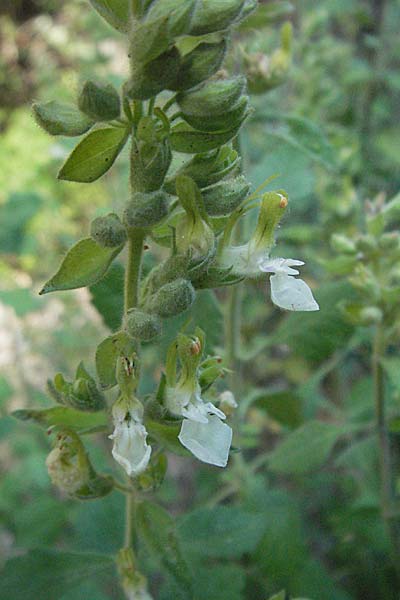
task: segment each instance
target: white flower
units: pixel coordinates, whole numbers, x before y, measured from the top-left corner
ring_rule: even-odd
[[[301,279],[297,279],[293,276],[299,275],[299,270],[291,268],[294,266],[300,266],[305,263],[299,260],[279,258],[272,259],[268,258],[259,259],[259,269],[264,272],[274,273],[270,278],[271,292],[271,298],[273,303],[281,308],[292,311],[314,311],[319,310],[319,306],[314,298],[311,290],[307,284]]]
[[[171,413],[184,418],[179,436],[180,442],[200,460],[213,465],[223,467],[227,464],[232,437],[232,429],[220,420],[226,418],[225,414],[210,402],[203,402],[200,386],[196,383],[195,385],[178,385],[174,387],[166,387],[166,406]]]
[[[125,470],[129,477],[134,477],[140,474],[147,468],[150,458],[151,452],[151,448],[147,443],[147,432],[142,422],[143,408],[138,401],[130,402],[124,399],[120,399],[114,405],[112,410],[115,428],[113,434],[109,436],[114,442],[112,452],[114,458]]]
[[[232,429],[224,423],[215,415],[209,415],[207,423],[202,423],[186,419],[183,420],[179,438],[180,442],[200,460],[206,463],[221,467],[225,467],[227,465],[232,438]]]

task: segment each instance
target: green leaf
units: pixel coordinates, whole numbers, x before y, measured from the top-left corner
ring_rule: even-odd
[[[94,9],[113,27],[120,32],[125,32],[128,30],[129,22],[129,0],[89,0]]]
[[[284,474],[299,475],[307,473],[320,467],[327,459],[334,445],[342,434],[346,432],[345,428],[336,425],[314,420],[310,421],[300,428],[288,435],[269,456],[268,465],[271,470]]]
[[[279,19],[289,17],[294,11],[294,7],[292,3],[285,0],[273,0],[265,4],[259,4],[257,10],[252,13],[240,26],[240,31],[247,32],[254,29],[258,31],[263,27],[267,26]]]
[[[79,143],[72,152],[62,167],[58,175],[59,179],[68,181],[89,183],[96,180],[109,170],[124,146],[128,137],[128,131],[121,127],[104,127],[91,132],[84,138]]]
[[[36,598],[42,600],[54,600],[81,582],[92,577],[97,577],[101,574],[112,569],[114,565],[114,561],[112,557],[99,554],[71,552],[59,552],[54,550],[40,549],[31,549],[27,554],[10,559],[6,564],[2,575],[1,590],[2,599],[23,600]]]
[[[123,297],[124,275],[124,268],[119,262],[112,264],[105,276],[99,282],[92,286],[90,286],[91,298],[92,303],[95,307],[102,317],[105,324],[109,329],[113,331],[117,329],[121,326],[121,322],[123,310]]]
[[[78,136],[87,132],[95,122],[82,112],[75,106],[55,101],[51,101],[46,103],[33,105],[33,110],[36,120],[41,127],[51,135]]]
[[[303,421],[302,409],[302,398],[293,391],[289,390],[262,394],[256,397],[253,405],[257,408],[264,410],[274,419],[280,423],[289,427],[292,428],[298,427]]]
[[[183,456],[190,456],[190,453],[183,447],[178,438],[181,426],[180,422],[176,424],[169,425],[151,420],[146,420],[145,424],[149,435],[155,439],[159,444],[167,450],[175,454]]]
[[[104,248],[100,246],[91,238],[86,238],[76,243],[69,251],[62,262],[60,267],[56,274],[46,283],[40,293],[40,295],[56,291],[65,290],[69,290],[92,285],[101,279],[106,272],[111,263],[121,250],[122,246],[115,248]]]
[[[380,360],[381,364],[389,380],[395,389],[396,391],[400,391],[400,359],[396,357],[389,357]]]
[[[275,594],[268,599],[270,600],[286,600],[287,597],[285,591],[282,591],[277,594]]]
[[[175,522],[171,516],[160,506],[146,501],[139,504],[136,513],[136,525],[139,535],[143,540],[149,550],[173,580],[175,584],[182,592],[186,593],[186,597],[193,597],[191,592],[192,586],[192,581],[189,569],[183,557],[176,532]]]
[[[240,558],[243,554],[251,552],[256,548],[264,532],[263,516],[259,514],[254,514],[232,506],[219,506],[211,508],[200,508],[188,514],[181,518],[178,527],[178,534],[186,555],[197,557],[220,558]]]
[[[105,412],[90,413],[81,411],[68,407],[57,406],[49,409],[37,410],[24,409],[13,411],[12,416],[23,421],[32,421],[47,428],[52,427],[68,428],[77,431],[88,431],[107,428],[108,422],[107,416]]]
[[[246,114],[239,125],[229,130],[211,133],[206,133],[198,131],[194,129],[185,123],[181,123],[172,128],[170,139],[171,147],[174,151],[190,154],[196,154],[210,151],[221,146],[236,136],[244,119],[248,115]]]
[[[355,297],[354,289],[346,282],[335,282],[322,285],[314,294],[320,306],[319,312],[297,314],[293,313],[285,318],[274,334],[274,343],[288,344],[295,355],[311,362],[320,363],[327,359],[337,350],[345,347],[354,331],[354,327],[345,320],[337,305],[344,298],[350,301]]]
[[[117,360],[119,356],[125,356],[130,357],[134,350],[134,341],[125,332],[120,331],[102,341],[97,348],[95,357],[97,374],[100,384],[103,389],[109,389],[117,384],[116,373]]]
[[[213,564],[212,568],[198,565],[195,566],[195,600],[244,600],[243,592],[246,582],[246,570],[237,564],[227,565],[221,565]],[[168,586],[164,586],[158,600],[187,600],[187,595],[181,595],[171,581]]]

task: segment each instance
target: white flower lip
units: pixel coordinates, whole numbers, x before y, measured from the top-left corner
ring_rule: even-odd
[[[183,420],[181,430],[178,437],[183,446],[185,447],[201,461],[219,467],[224,467],[227,465],[232,438],[232,430],[229,426],[222,422],[218,416],[214,415],[209,415],[207,423],[201,423],[186,419]]]
[[[113,434],[108,437],[114,441],[112,452],[114,458],[124,469],[129,477],[134,477],[140,474],[147,468],[151,454],[151,447],[147,443],[147,431],[141,422],[132,418],[128,412],[128,418],[120,419],[120,412],[119,410],[116,417],[114,413],[115,428]]]
[[[315,299],[309,286],[301,279],[297,279],[293,276],[299,275],[299,271],[291,267],[304,265],[303,261],[292,259],[276,258],[272,259],[264,258],[259,260],[259,269],[264,272],[274,273],[270,278],[271,294],[272,302],[277,306],[283,309],[291,311],[315,311],[319,310],[319,306]]]

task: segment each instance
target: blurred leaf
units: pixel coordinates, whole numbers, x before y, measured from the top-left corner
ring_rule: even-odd
[[[396,391],[400,391],[400,358],[394,357],[388,357],[380,360],[381,364],[389,380],[395,389]]]
[[[92,285],[101,279],[107,271],[114,258],[118,255],[122,248],[121,246],[114,248],[104,248],[100,246],[91,238],[85,238],[76,243],[68,252],[61,264],[57,272],[44,286],[40,294],[63,290],[69,290]]]
[[[279,1],[273,0],[265,4],[259,4],[257,9],[246,18],[240,26],[240,31],[247,32],[255,28],[258,32],[263,27],[273,24],[276,20],[288,17],[294,12],[294,7],[292,3],[284,0]]]
[[[339,438],[345,431],[343,427],[319,421],[309,421],[300,428],[286,436],[282,442],[272,452],[269,457],[268,465],[271,470],[281,473],[295,475],[300,475],[316,469],[323,465],[330,453],[334,445]]]
[[[300,425],[303,421],[302,408],[302,399],[294,391],[288,390],[283,391],[260,394],[256,397],[252,405],[267,412],[270,417],[271,417],[281,424],[294,428]]]
[[[323,165],[327,168],[332,169],[336,167],[333,149],[323,132],[322,126],[302,117],[280,113],[264,113],[264,115],[257,115],[256,122],[261,118],[268,119],[265,127],[266,133],[270,136],[278,139],[306,154],[310,159]]]
[[[31,549],[25,555],[10,559],[5,566],[1,584],[1,599],[26,600],[30,598],[36,598],[42,600],[54,600],[82,581],[114,568],[114,558],[102,555],[68,552],[60,552],[52,550],[38,549]]]
[[[106,326],[113,331],[118,329],[121,325],[121,320],[123,312],[123,297],[124,275],[124,267],[119,263],[113,263],[106,274],[99,282],[94,285],[90,286],[91,297],[92,303],[101,315]]]
[[[75,509],[70,516],[71,525],[74,531],[74,544],[77,549],[93,552],[103,552],[111,554],[116,554],[120,547],[124,532],[124,522],[121,516],[124,511],[125,498],[120,494],[111,494],[103,498],[94,500],[90,502],[82,502],[74,504]]]
[[[331,356],[335,351],[344,347],[347,343],[355,328],[345,320],[337,305],[340,300],[345,298],[350,300],[355,295],[351,286],[345,282],[325,284],[315,291],[315,296],[321,309],[317,312],[298,314],[294,313],[287,316],[274,334],[275,343],[282,344],[288,344],[294,354],[312,362],[322,362]]]
[[[127,130],[121,127],[104,127],[91,132],[79,142],[62,167],[58,175],[59,179],[68,181],[89,183],[95,181],[110,169],[126,142],[128,135]]]
[[[0,291],[0,302],[13,307],[17,316],[22,317],[33,311],[40,309],[43,305],[38,298],[33,295],[30,289],[26,288],[19,289]]]
[[[12,253],[17,254],[22,250],[26,228],[32,218],[36,215],[40,208],[43,201],[41,197],[35,193],[27,192],[15,193],[11,194],[6,202],[0,206],[0,220],[1,224],[0,233],[0,249],[2,253]]]
[[[269,600],[286,600],[287,598],[285,591],[282,591],[270,597]]]
[[[245,511],[237,507],[229,506],[217,506],[212,508],[200,508],[182,517],[179,522],[178,531],[185,552],[188,556],[224,558],[239,558],[244,554],[253,551],[264,533],[264,525],[262,516]]]
[[[187,594],[187,597],[192,597],[192,584],[191,575],[188,567],[183,557],[178,537],[176,533],[176,527],[173,518],[160,506],[146,501],[141,503],[137,506],[136,515],[136,525],[139,537],[142,538],[148,549],[171,577],[178,588]]]
[[[23,421],[32,421],[45,427],[64,427],[78,431],[84,431],[102,429],[108,426],[108,421],[106,413],[102,412],[90,413],[84,412],[67,407],[57,406],[49,409],[37,410],[24,409],[13,411],[12,416]]]

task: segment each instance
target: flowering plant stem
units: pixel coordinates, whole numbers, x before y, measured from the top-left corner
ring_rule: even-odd
[[[389,435],[386,424],[385,395],[385,386],[384,371],[381,362],[384,355],[385,347],[385,341],[384,332],[380,326],[378,326],[373,340],[372,365],[373,384],[375,404],[375,410],[379,444],[380,480],[381,478],[381,498],[382,516],[386,524],[392,548],[393,560],[399,582],[400,580],[400,568],[398,562],[398,557],[400,553],[400,524],[395,508],[393,498],[393,481],[392,462]]]

